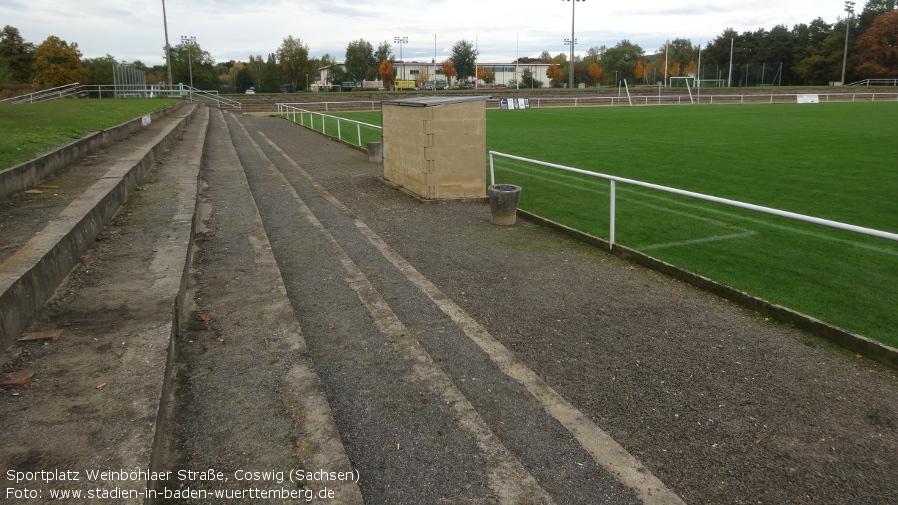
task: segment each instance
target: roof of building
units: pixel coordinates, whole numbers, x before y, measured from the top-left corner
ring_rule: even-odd
[[[463,96],[441,97],[420,97],[404,99],[390,100],[383,101],[381,105],[392,105],[422,107],[427,107],[477,101],[485,101],[493,97],[490,96],[484,96]]]

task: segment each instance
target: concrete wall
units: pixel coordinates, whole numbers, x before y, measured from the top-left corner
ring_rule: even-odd
[[[383,104],[383,158],[385,179],[426,199],[450,199],[484,197],[486,184],[485,166],[486,160],[486,131],[485,100],[421,107]]]

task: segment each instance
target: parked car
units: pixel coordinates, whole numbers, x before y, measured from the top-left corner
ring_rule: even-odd
[[[251,95],[256,93],[253,87],[249,87],[245,92],[245,94]]]
[[[296,91],[295,86],[292,84],[282,84],[280,87],[280,92],[283,93],[291,93]]]

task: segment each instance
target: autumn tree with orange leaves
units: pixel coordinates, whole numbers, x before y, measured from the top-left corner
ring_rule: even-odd
[[[588,72],[590,76],[594,81],[598,82],[603,75],[603,71],[602,67],[595,63],[592,63],[589,68]]]
[[[447,88],[451,86],[451,81],[453,77],[457,75],[456,69],[452,60],[447,59],[443,62],[441,70],[442,75],[446,76],[447,82]]]
[[[81,63],[82,54],[78,49],[77,43],[69,44],[55,36],[50,36],[39,46],[35,50],[33,55],[34,61],[32,75],[33,81],[46,87],[53,87],[73,83],[87,84],[90,69]]]
[[[856,74],[868,78],[891,78],[898,77],[898,10],[893,10],[875,18],[871,26],[855,43],[853,60]]]
[[[390,61],[383,59],[378,69],[378,73],[384,83],[384,86],[388,88],[392,85],[394,73],[394,68]]]
[[[553,85],[557,87],[557,81],[561,78],[563,74],[559,67],[556,63],[552,63],[546,71],[546,76],[551,80]]]
[[[668,73],[669,77],[679,77],[680,75],[681,67],[681,63],[680,62],[676,62],[672,64],[669,67]]]
[[[643,60],[638,60],[634,69],[634,77],[636,78],[637,82],[644,79],[648,71],[648,67],[647,63]]]

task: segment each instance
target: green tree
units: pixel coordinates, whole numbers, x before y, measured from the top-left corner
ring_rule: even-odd
[[[0,66],[5,67],[7,70],[9,80],[17,82],[26,83],[31,81],[31,72],[33,61],[33,55],[34,49],[33,44],[25,42],[17,28],[7,25],[0,32]]]
[[[617,72],[618,79],[623,79],[629,75],[633,75],[638,61],[643,58],[645,54],[643,49],[639,45],[631,43],[630,41],[625,39],[618,43],[612,48],[606,50],[601,61],[601,65],[605,70],[606,75],[611,76],[613,72]]]
[[[474,77],[476,72],[476,62],[478,55],[478,51],[470,41],[462,40],[458,40],[452,47],[452,53],[450,58],[453,62],[457,73],[457,77],[459,81],[463,81],[470,77]]]
[[[395,62],[395,56],[392,52],[392,48],[388,41],[382,41],[378,46],[378,48],[374,55],[376,60],[381,62],[384,60],[390,61],[391,65]]]
[[[241,65],[234,77],[235,93],[243,93],[249,88],[254,86],[254,81],[249,66]]]
[[[270,93],[276,93],[280,91],[280,71],[278,67],[276,54],[270,52],[265,62],[262,66],[261,75],[261,79],[259,84],[258,91]]]
[[[354,81],[361,81],[373,77],[373,72],[376,68],[379,61],[375,59],[373,47],[370,43],[360,38],[359,40],[350,42],[346,50],[345,66],[348,79]]]
[[[89,82],[94,85],[109,85],[114,84],[114,79],[113,70],[117,62],[114,56],[107,54],[106,56],[97,58],[88,59],[84,60],[84,64],[89,68]]]
[[[542,82],[534,78],[533,71],[529,68],[525,68],[522,72],[521,77],[520,88],[539,88],[542,86]]]
[[[607,49],[603,44],[602,46],[594,46],[589,49],[586,56],[582,61],[589,67],[594,63],[598,65]]]
[[[898,0],[867,0],[862,11],[858,17],[858,30],[860,34],[864,33],[872,26],[875,19],[881,15],[895,10],[898,5]]]
[[[261,55],[250,55],[249,60],[246,66],[252,78],[252,84],[248,87],[252,86],[261,89],[261,84],[262,70],[265,64]]]
[[[680,63],[681,67],[686,65],[690,61],[696,58],[698,50],[689,39],[677,38],[659,49],[657,55],[661,58],[667,57],[669,67],[676,63]]]
[[[309,47],[299,39],[288,35],[283,41],[277,52],[278,68],[280,71],[281,77],[280,84],[288,83],[293,85],[295,89],[299,89],[301,83],[304,88],[306,82],[305,75],[314,74],[315,70],[309,58]]]
[[[340,65],[334,64],[330,66],[327,76],[327,80],[329,84],[340,84],[346,80],[350,80],[347,74]]]
[[[832,81],[840,80],[841,70],[844,52],[845,36],[845,20],[839,25],[829,25],[819,18],[805,29],[801,29],[800,36],[807,37],[798,52],[804,56],[797,61],[793,69],[797,79],[801,84],[812,85],[824,85]]]
[[[794,74],[792,70],[794,63],[795,37],[789,29],[783,25],[778,25],[769,31],[768,38],[763,42],[762,53],[770,65],[773,75],[769,77],[771,84],[793,84]]]
[[[184,42],[171,48],[172,75],[174,82],[189,85],[192,79],[194,88],[205,90],[218,90],[219,80],[215,68],[215,63],[210,54],[202,49],[198,43],[192,42]]]
[[[34,50],[33,81],[45,87],[54,87],[67,84],[75,83],[88,84],[89,69],[81,63],[81,54],[76,43],[70,44],[55,36],[50,36],[39,46]]]

